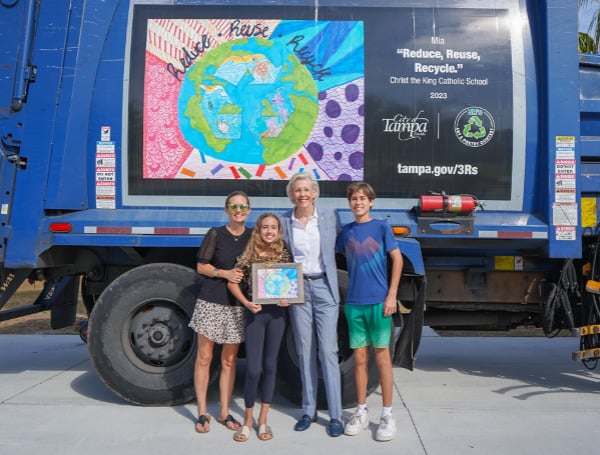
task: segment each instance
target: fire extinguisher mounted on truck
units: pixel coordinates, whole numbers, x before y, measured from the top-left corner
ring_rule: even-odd
[[[600,273],[596,202],[600,189],[596,169],[600,160],[600,58],[576,54],[577,8],[574,0],[510,1],[458,0],[441,7],[439,1],[376,0],[196,1],[94,0],[73,3],[68,1],[0,0],[0,28],[6,33],[0,43],[0,308],[26,280],[43,282],[40,294],[30,305],[0,311],[0,321],[49,310],[53,329],[73,325],[79,297],[89,313],[89,352],[95,370],[111,390],[134,404],[153,405],[182,403],[193,399],[194,337],[188,326],[198,289],[194,255],[209,227],[225,223],[222,198],[233,189],[245,190],[254,202],[250,223],[263,211],[283,212],[289,206],[284,189],[290,175],[302,169],[319,179],[321,205],[338,209],[343,223],[352,221],[344,192],[349,181],[369,181],[379,195],[372,215],[390,222],[406,264],[398,295],[402,316],[395,318],[394,363],[413,369],[423,325],[435,328],[507,330],[522,325],[542,327],[549,337],[565,327],[580,336],[573,356],[592,368],[600,357],[598,295]],[[299,400],[297,359],[291,335],[286,333],[279,361],[278,390],[293,401]],[[346,323],[341,312],[338,335],[344,407],[356,401]],[[369,365],[369,392],[378,386],[375,365]],[[338,272],[342,299],[348,282],[342,263]]]

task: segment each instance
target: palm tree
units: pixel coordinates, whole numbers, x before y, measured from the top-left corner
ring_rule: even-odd
[[[579,8],[587,7],[594,3],[599,7],[594,13],[588,28],[588,33],[579,32],[578,47],[580,53],[600,53],[600,0],[578,0],[578,4]]]

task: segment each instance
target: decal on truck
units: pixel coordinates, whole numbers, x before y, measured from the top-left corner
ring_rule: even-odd
[[[296,171],[308,171],[321,181],[321,196],[344,197],[348,181],[364,180],[387,183],[377,191],[380,197],[409,198],[432,191],[476,194],[480,200],[509,201],[521,182],[513,181],[523,161],[513,155],[513,115],[513,77],[512,39],[508,9],[396,8],[321,7],[316,19],[312,7],[251,7],[136,5],[134,9],[130,68],[127,173],[129,194],[147,196],[216,196],[228,193],[232,187],[245,190],[252,196],[284,196],[287,179]],[[408,172],[412,169],[433,169],[429,172]],[[433,172],[457,168],[460,172]]]
[[[304,169],[319,175],[322,180],[361,180],[363,176],[362,160],[355,157],[363,152],[363,120],[357,111],[363,104],[363,66],[360,59],[350,68],[345,61],[349,55],[363,53],[363,24],[359,22],[251,20],[149,19],[144,81],[150,81],[144,92],[143,178],[246,179],[286,179],[294,172]],[[187,70],[180,64],[173,63],[182,50],[194,46],[194,41],[203,43],[192,64]],[[179,132],[164,127],[165,122],[179,126]],[[327,134],[341,126],[341,135]],[[239,38],[244,29],[253,37]],[[314,38],[319,35],[331,38],[319,41]]]

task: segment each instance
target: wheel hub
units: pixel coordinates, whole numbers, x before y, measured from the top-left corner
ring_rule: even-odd
[[[193,333],[187,326],[188,316],[174,304],[169,302],[160,302],[146,305],[137,312],[131,320],[130,333],[129,332],[131,346],[137,357],[148,364],[156,366],[167,366],[175,364],[185,356],[193,342]]]

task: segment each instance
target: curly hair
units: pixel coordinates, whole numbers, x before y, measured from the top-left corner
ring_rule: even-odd
[[[265,255],[277,262],[281,257],[285,249],[285,244],[283,238],[283,231],[281,222],[275,213],[267,212],[260,215],[257,220],[247,245],[242,255],[239,257],[237,262],[239,267],[246,267],[257,261],[260,256],[264,257]],[[278,237],[273,243],[265,243],[261,238],[260,233],[262,222],[268,218],[273,218],[277,221],[278,227]]]

